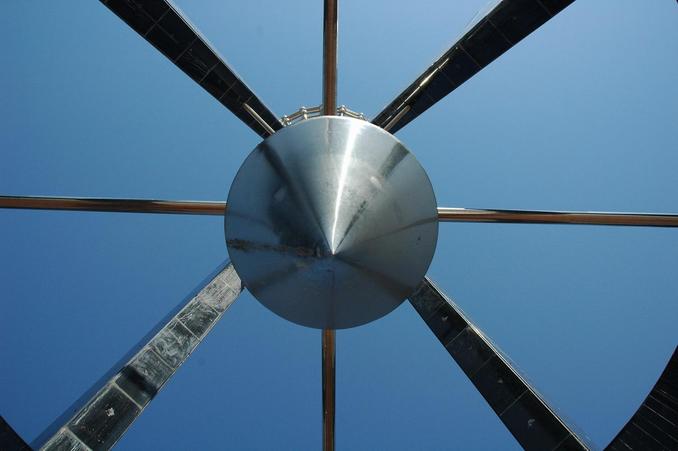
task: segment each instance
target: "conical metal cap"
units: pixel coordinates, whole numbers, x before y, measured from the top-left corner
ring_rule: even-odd
[[[436,202],[429,179],[412,154],[392,135],[364,121],[342,117],[319,117],[285,128],[267,139],[254,149],[240,169],[229,192],[225,226],[226,241],[230,258],[245,285],[263,305],[288,320],[310,327],[341,329],[367,323],[392,311],[415,289],[425,274],[434,253],[438,228]]]

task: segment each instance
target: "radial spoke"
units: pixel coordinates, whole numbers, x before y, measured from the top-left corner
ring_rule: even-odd
[[[484,333],[467,318],[455,303],[451,300],[426,277],[410,298],[411,304],[507,428],[524,449],[561,451],[570,450],[587,450],[588,446],[527,381],[504,354],[498,349]]]
[[[375,117],[372,123],[394,133],[403,127],[469,79],[524,38],[571,4],[575,0],[503,0],[496,3],[493,9],[467,32],[446,52],[426,70]]]
[[[117,364],[39,437],[37,445],[42,445],[41,450],[83,450],[87,449],[106,450],[112,448],[161,389],[202,341],[242,291],[242,284],[232,265],[225,262],[197,291],[183,302],[163,320]]]
[[[472,222],[517,223],[550,224],[574,224],[620,226],[674,227],[678,227],[678,215],[674,214],[601,212],[551,211],[505,210],[470,209],[459,208],[444,208],[438,207],[439,222]]]
[[[322,390],[323,396],[322,400],[323,414],[323,451],[334,451],[335,437],[334,431],[335,427],[335,339],[336,334],[335,330],[326,329],[322,331]]]
[[[277,118],[223,60],[220,56],[169,0],[99,0],[142,37],[155,47],[179,68],[259,135],[265,138],[281,128],[282,124]]]
[[[112,212],[145,213],[208,215],[214,215],[223,216],[226,206],[226,202],[210,201],[187,201],[165,200],[135,199],[89,198],[59,197],[24,196],[0,196],[0,208],[22,209],[57,210]]]
[[[322,93],[323,115],[336,115],[337,89],[337,51],[338,29],[338,0],[324,0],[323,35],[323,89]],[[322,415],[322,446],[324,451],[334,451],[335,447],[335,379],[336,371],[335,367],[336,361],[335,357],[336,353],[335,343],[336,331],[331,329],[323,329],[322,334]]]
[[[566,224],[656,227],[678,227],[678,214],[610,212],[562,211],[512,210],[474,209],[438,207],[439,222],[501,223],[536,224]],[[174,200],[96,198],[30,196],[0,196],[0,208],[15,209],[59,210],[82,211],[200,215],[209,215],[222,216],[227,206],[225,202],[217,201],[196,201]]]
[[[337,0],[324,0],[323,42],[323,115],[336,115],[337,84],[337,50],[338,28],[338,9]]]

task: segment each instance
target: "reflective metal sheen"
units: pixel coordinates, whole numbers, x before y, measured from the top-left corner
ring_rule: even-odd
[[[225,224],[225,234],[229,255],[244,284],[264,306],[290,321],[313,328],[340,329],[365,324],[392,311],[416,288],[423,278],[434,254],[438,231],[436,201],[430,181],[416,159],[396,138],[379,128],[364,121],[344,117],[325,116],[307,120],[281,130],[258,145],[242,165],[230,189]]]
[[[570,224],[593,225],[620,226],[663,227],[678,227],[678,215],[672,214],[609,212],[563,211],[496,210],[455,208],[438,208],[439,221],[444,222],[480,222],[536,224]]]

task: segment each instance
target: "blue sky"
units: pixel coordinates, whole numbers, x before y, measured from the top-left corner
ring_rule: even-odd
[[[460,207],[678,212],[678,58],[678,8],[675,1],[580,0],[397,134],[429,173],[440,205]],[[5,58],[0,77],[0,190],[1,194],[132,197],[224,200],[234,173],[259,138],[96,1],[4,2],[0,16]],[[531,225],[441,224],[439,245],[429,274],[515,362],[554,406],[602,448],[622,426],[652,387],[678,340],[678,234],[677,230]],[[3,312],[0,318],[0,412],[28,441],[33,439],[227,256],[220,218],[94,213],[0,211],[0,278]],[[320,444],[320,332],[285,322],[244,294],[120,442],[119,449],[317,449]],[[407,302],[390,315],[366,326],[337,333],[337,449],[516,449],[516,443]],[[487,0],[407,2],[341,0],[339,102],[372,117],[452,43]],[[321,101],[321,1],[179,2],[180,7],[278,116]]]

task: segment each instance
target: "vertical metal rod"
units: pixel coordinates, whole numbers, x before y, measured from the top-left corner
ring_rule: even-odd
[[[337,85],[337,41],[338,29],[337,0],[324,0],[323,44],[323,97],[322,101],[323,109],[323,115],[336,115]]]
[[[337,115],[337,43],[338,27],[337,0],[324,0],[323,43],[323,76],[322,115]],[[325,328],[322,332],[322,385],[323,433],[322,438],[324,451],[334,451],[335,447],[335,341],[336,334],[334,330]]]
[[[324,329],[322,332],[322,389],[323,397],[322,401],[323,413],[323,451],[334,451],[335,447],[335,349],[335,330],[331,329]]]

